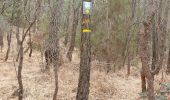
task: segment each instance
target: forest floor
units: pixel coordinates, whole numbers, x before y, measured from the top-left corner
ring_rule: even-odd
[[[89,100],[139,100],[139,95],[137,94],[141,92],[140,70],[140,66],[137,67],[133,66],[132,69],[131,74],[128,78],[126,75],[126,71],[123,69],[115,73],[111,72],[107,74],[103,69],[104,68],[101,68],[106,66],[102,66],[96,65],[96,61],[92,62],[91,78],[90,95]],[[41,56],[40,52],[34,50],[31,59],[26,53],[24,56],[23,69],[22,73],[23,77],[24,95],[24,100],[52,100],[52,98],[54,87],[54,80],[52,68],[51,69],[49,73],[45,72],[42,71],[44,64],[42,63]],[[11,47],[11,52],[9,58],[7,62],[4,62],[4,59],[7,47],[5,41],[5,44],[3,52],[0,52],[0,100],[18,100],[17,97],[17,92],[15,92],[18,88],[16,72],[18,65],[14,58],[16,58],[16,41],[13,41]],[[64,63],[59,69],[59,81],[58,100],[75,100],[78,83],[79,69],[79,55],[76,51],[73,54],[73,60],[74,61],[70,62],[65,59]],[[170,77],[165,75],[165,78],[168,79],[167,82],[170,82]],[[160,76],[156,76],[159,78],[155,78],[159,80],[160,80]]]

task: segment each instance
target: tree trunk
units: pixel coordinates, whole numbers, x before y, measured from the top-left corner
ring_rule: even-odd
[[[20,49],[19,54],[20,52],[20,57],[18,69],[18,78],[17,76],[19,87],[19,95],[18,96],[19,100],[23,100],[23,90],[22,77],[22,73],[23,59],[23,46],[21,43],[20,47],[21,45]]]
[[[65,37],[64,45],[66,46],[68,43],[68,39],[69,35],[68,32],[66,32]]]
[[[68,6],[69,10],[69,13],[67,21],[68,21],[67,31],[65,35],[65,39],[64,43],[66,47],[67,45],[70,40],[70,36],[73,29],[72,30],[73,26],[72,27],[73,23],[73,18],[74,14],[73,16],[74,8],[73,10],[74,6],[73,8],[74,3],[73,5],[73,0],[69,0],[69,8]]]
[[[130,55],[128,55],[128,59],[127,66],[127,76],[131,75],[130,74],[131,62]]]
[[[71,33],[71,39],[68,52],[67,53],[67,58],[70,60],[68,61],[72,61],[72,55],[75,45],[76,32],[78,23],[79,18],[78,20],[79,16],[79,7],[73,10],[75,11],[73,12],[74,14],[73,23],[72,27],[73,26]],[[73,1],[73,3],[74,3],[74,2]]]
[[[109,58],[106,62],[107,64],[107,73],[109,73],[111,69],[110,60]]]
[[[167,67],[167,73],[170,74],[170,48],[169,50],[168,56]]]
[[[76,100],[88,100],[89,94],[90,81],[90,77],[91,61],[91,41],[90,36],[91,38],[91,32],[89,31],[82,31],[85,29],[90,30],[90,28],[89,23],[83,23],[82,26],[81,41],[81,47],[80,62],[80,69],[78,88],[77,93]],[[90,21],[90,15],[88,14],[83,14],[83,16],[82,20],[89,19]],[[91,0],[82,0],[85,1],[91,2]]]
[[[29,50],[30,48],[29,57],[33,56],[32,55],[32,50],[33,52],[32,47],[32,42],[31,31],[29,29]]]
[[[129,53],[131,52],[129,52],[131,39],[132,38],[130,30],[132,30],[128,28],[130,28],[132,27],[130,26],[134,24],[134,20],[136,12],[136,8],[137,2],[136,0],[131,0],[131,16],[129,22],[130,25],[129,26],[127,29],[129,29],[127,31],[126,39],[125,40],[125,44],[123,50],[122,56],[123,60],[123,65],[121,66],[125,67],[126,61],[128,54]]]
[[[0,28],[0,41],[1,51],[2,53],[3,44],[4,46],[3,37],[3,33]]]
[[[157,49],[158,41],[158,35],[156,30],[155,19],[155,17],[152,22],[152,65],[151,69],[154,70],[155,69],[156,61],[157,63],[158,54],[157,56],[158,52],[157,54],[158,47]]]
[[[143,71],[142,69],[141,74],[141,82],[142,92],[146,92],[147,91],[146,84],[146,77],[144,72]]]
[[[148,79],[147,77],[148,81],[147,79],[148,87],[148,94],[149,92],[148,96],[148,100],[155,100],[154,91],[154,75],[149,75]]]
[[[30,48],[29,57],[33,56],[32,55],[32,43],[31,30],[29,30],[29,35],[28,33],[29,37],[29,50]],[[32,2],[29,2],[29,17],[28,15],[29,19],[30,22],[31,16],[30,17],[31,12],[31,4],[30,3]],[[37,28],[37,19],[35,22],[35,27]],[[31,24],[29,21],[29,26]],[[36,3],[35,5],[37,6]],[[37,31],[37,29],[35,30]],[[37,1],[36,0],[36,2],[37,2]],[[36,15],[35,14],[35,16],[36,16]]]
[[[157,51],[159,55],[159,59],[157,61],[154,71],[151,73],[154,74],[154,75],[159,73],[160,70],[163,66],[163,61],[165,56],[166,44],[165,46],[166,42],[167,28],[168,17],[169,7],[170,1],[166,1],[165,3],[166,3],[165,11],[163,15],[162,11],[163,13],[163,5],[164,7],[163,2],[163,0],[160,0],[158,15],[158,25],[157,30],[159,34],[158,47],[158,51]]]
[[[17,20],[17,31],[16,35],[17,43],[17,51],[19,49],[20,43],[20,38],[19,34],[20,34],[19,26],[19,22]],[[19,19],[18,18],[18,20],[19,20]]]
[[[5,61],[9,60],[8,59],[9,54],[11,46],[11,37],[12,33],[11,35],[12,30],[11,28],[11,30],[8,34],[7,32],[7,37],[8,47],[5,58]]]
[[[46,48],[49,49],[52,55],[52,63],[54,68],[55,80],[55,88],[53,96],[53,100],[57,100],[58,86],[58,69],[60,65],[59,62],[60,64],[59,51],[59,30],[60,20],[62,9],[63,0],[50,0],[51,16],[50,28],[49,41],[48,40],[49,44],[49,47]]]
[[[167,5],[165,11],[165,16],[164,14],[165,18],[164,17],[165,21],[165,31],[167,34],[167,24],[169,20],[168,19],[169,15],[168,17],[169,10],[170,2],[169,0],[167,1]],[[169,73],[170,75],[170,48],[169,51],[167,64],[167,73]]]
[[[55,76],[55,88],[53,96],[53,100],[57,100],[58,88],[58,70],[59,64],[58,63],[59,59],[58,58],[56,63],[56,60],[53,64]],[[58,55],[57,54],[57,56],[58,56]]]
[[[143,71],[141,75],[141,80],[142,78],[143,82],[142,84],[144,84],[145,83],[144,78],[144,73],[145,75],[147,80],[148,86],[148,100],[155,100],[154,93],[154,85],[153,74],[151,73],[150,66],[150,61],[151,57],[149,44],[151,39],[151,27],[152,21],[155,15],[154,9],[153,11],[151,10],[148,14],[145,21],[143,22],[143,26],[144,28],[142,34],[141,32],[140,43],[140,48],[141,50],[140,55],[142,63],[142,71]],[[145,86],[144,85],[142,87],[144,92],[145,89]]]

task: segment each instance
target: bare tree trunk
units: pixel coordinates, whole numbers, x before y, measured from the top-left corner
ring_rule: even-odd
[[[33,56],[32,55],[32,50],[33,52],[32,47],[32,42],[31,31],[29,29],[29,50],[30,48],[29,57]]]
[[[53,100],[57,100],[58,88],[58,69],[59,65],[58,62],[56,64],[56,60],[53,64],[54,68],[55,78],[55,88],[53,96]],[[58,60],[59,62],[59,59],[57,59]],[[58,55],[57,54],[57,56],[58,56]]]
[[[19,59],[18,73],[17,80],[18,78],[19,90],[19,95],[18,96],[19,100],[22,100],[23,98],[23,90],[22,77],[22,73],[23,59],[23,43],[28,32],[35,22],[36,21],[33,21],[28,28],[25,33],[23,33],[22,39],[20,43],[20,46],[19,51],[17,57],[17,59]]]
[[[169,9],[170,4],[170,0],[168,0],[167,3],[167,5],[165,11],[165,25],[166,29],[165,27],[166,31],[167,34],[167,24],[169,20],[168,19],[169,15],[168,17],[169,10],[170,8]],[[170,75],[170,48],[169,51],[167,64],[167,73],[169,73]]]
[[[17,51],[19,49],[20,43],[20,38],[19,33],[20,35],[19,24],[19,20],[18,18],[17,25],[17,30],[16,34],[17,44]]]
[[[12,33],[11,35],[12,30],[11,28],[11,30],[8,34],[7,32],[7,37],[8,47],[5,58],[5,61],[9,60],[8,59],[9,54],[11,46],[11,39]]]
[[[109,73],[111,69],[110,60],[111,59],[107,59],[106,64],[107,62],[106,66],[107,68],[106,72],[107,70],[107,73]]]
[[[152,65],[151,69],[154,70],[155,68],[156,63],[158,59],[158,52],[157,54],[158,47],[157,49],[158,41],[158,35],[156,29],[156,22],[155,17],[152,22]]]
[[[31,30],[29,30],[29,34],[28,34],[29,35],[29,49],[30,49],[30,52],[29,52],[29,57],[31,57],[32,56],[32,37],[31,37]],[[29,1],[29,16],[28,17],[29,17],[29,21],[30,21],[31,18],[30,13],[31,13],[31,5]],[[36,28],[37,28],[37,18],[35,22],[35,26],[36,26]],[[29,25],[32,24],[29,22]],[[37,6],[36,2],[35,5]],[[36,14],[35,16],[37,16]],[[37,29],[36,29],[37,32]],[[37,2],[37,1],[36,1]]]
[[[82,24],[81,42],[81,47],[80,62],[80,68],[79,72],[80,72],[79,76],[79,80],[77,92],[76,100],[88,100],[89,94],[90,81],[90,77],[91,61],[91,38],[90,40],[91,36],[91,32],[89,31],[83,31],[83,29],[87,29],[90,30],[90,28],[89,23],[86,23]],[[89,19],[90,21],[90,15],[86,14],[83,14],[83,16],[82,20]],[[91,2],[91,0],[82,0],[84,1]]]
[[[8,57],[10,52],[11,42],[12,31],[13,29],[11,24],[10,29],[11,27],[10,32],[7,33],[7,38],[8,48],[6,53],[5,60],[6,62],[8,59]],[[14,14],[15,5],[15,1],[13,1],[12,4],[12,8],[13,8],[10,20],[10,23],[13,24]]]
[[[129,26],[127,29],[127,35],[125,41],[125,43],[122,55],[123,59],[123,68],[125,66],[127,57],[130,52],[129,51],[129,46],[131,39],[132,36],[131,35],[130,29],[128,28],[131,28],[131,25],[134,24],[134,20],[136,12],[136,8],[137,2],[136,0],[131,0],[131,16],[129,22],[130,25]]]
[[[128,60],[127,65],[127,76],[131,75],[130,74],[131,63],[131,59],[129,54],[128,56]]]
[[[54,68],[55,80],[55,88],[53,96],[53,100],[57,100],[58,86],[58,69],[60,65],[59,49],[59,30],[60,20],[62,9],[63,0],[50,0],[51,16],[51,22],[50,24],[51,28],[49,36],[49,40],[51,40],[47,42],[49,42],[49,47],[46,49],[49,49],[52,55],[52,63]]]
[[[3,38],[3,34],[0,28],[0,41],[1,51],[2,53],[3,44],[4,46]]]
[[[73,29],[71,28],[73,28],[72,24],[73,26],[73,22],[74,18],[73,20],[74,14],[73,16],[74,8],[73,0],[69,0],[69,8],[68,6],[69,10],[68,8],[69,12],[68,20],[67,18],[68,24],[67,31],[65,35],[65,39],[64,43],[66,47],[67,45],[70,40],[70,36]]]
[[[167,73],[170,74],[170,48],[169,50],[168,56],[167,67]]]
[[[65,47],[68,43],[69,33],[67,32],[66,31],[65,38],[65,42],[64,40]]]
[[[67,53],[67,58],[71,61],[72,61],[72,54],[75,46],[76,30],[77,30],[78,21],[79,21],[79,7],[73,10],[74,12],[73,12],[74,13],[73,24],[72,26],[74,26],[72,27],[72,31],[71,31],[71,41],[70,41],[69,49]],[[74,0],[73,0],[74,1]],[[73,3],[74,3],[74,2]],[[74,8],[74,7],[73,7]]]
[[[19,97],[18,95],[19,100],[23,100],[23,90],[22,77],[22,73],[23,59],[23,44],[19,45],[21,46],[20,49],[19,54],[20,52],[20,57],[18,69],[18,78],[17,76],[19,87]]]
[[[150,53],[149,45],[148,43],[150,42],[151,32],[151,27],[152,21],[155,15],[154,11],[151,10],[150,14],[149,12],[146,18],[146,21],[143,22],[144,30],[140,39],[140,48],[141,50],[140,55],[142,63],[142,70],[144,73],[147,79],[148,89],[148,99],[151,100],[155,100],[154,93],[154,84],[153,75],[150,70],[150,64],[149,66],[151,54]],[[144,75],[140,75],[143,77],[141,77],[142,81],[144,79]]]
[[[144,71],[142,69],[141,74],[141,82],[142,92],[146,92],[147,91],[146,84],[146,77]]]
[[[155,68],[152,73],[153,75],[158,74],[159,74],[160,69],[163,67],[163,61],[165,56],[166,44],[165,46],[166,42],[167,27],[168,15],[168,10],[170,9],[166,9],[169,7],[169,1],[168,1],[166,6],[167,6],[164,14],[162,14],[163,0],[160,0],[159,8],[158,19],[158,25],[157,29],[159,34],[158,45],[158,50],[159,58],[156,63]],[[161,16],[163,15],[164,17]]]

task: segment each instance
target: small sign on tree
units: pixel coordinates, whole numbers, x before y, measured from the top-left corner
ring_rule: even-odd
[[[87,14],[90,15],[91,14],[92,2],[83,1],[83,14]]]

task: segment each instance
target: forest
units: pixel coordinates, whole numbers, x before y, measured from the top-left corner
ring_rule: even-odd
[[[170,100],[170,17],[170,0],[0,0],[0,100]]]

